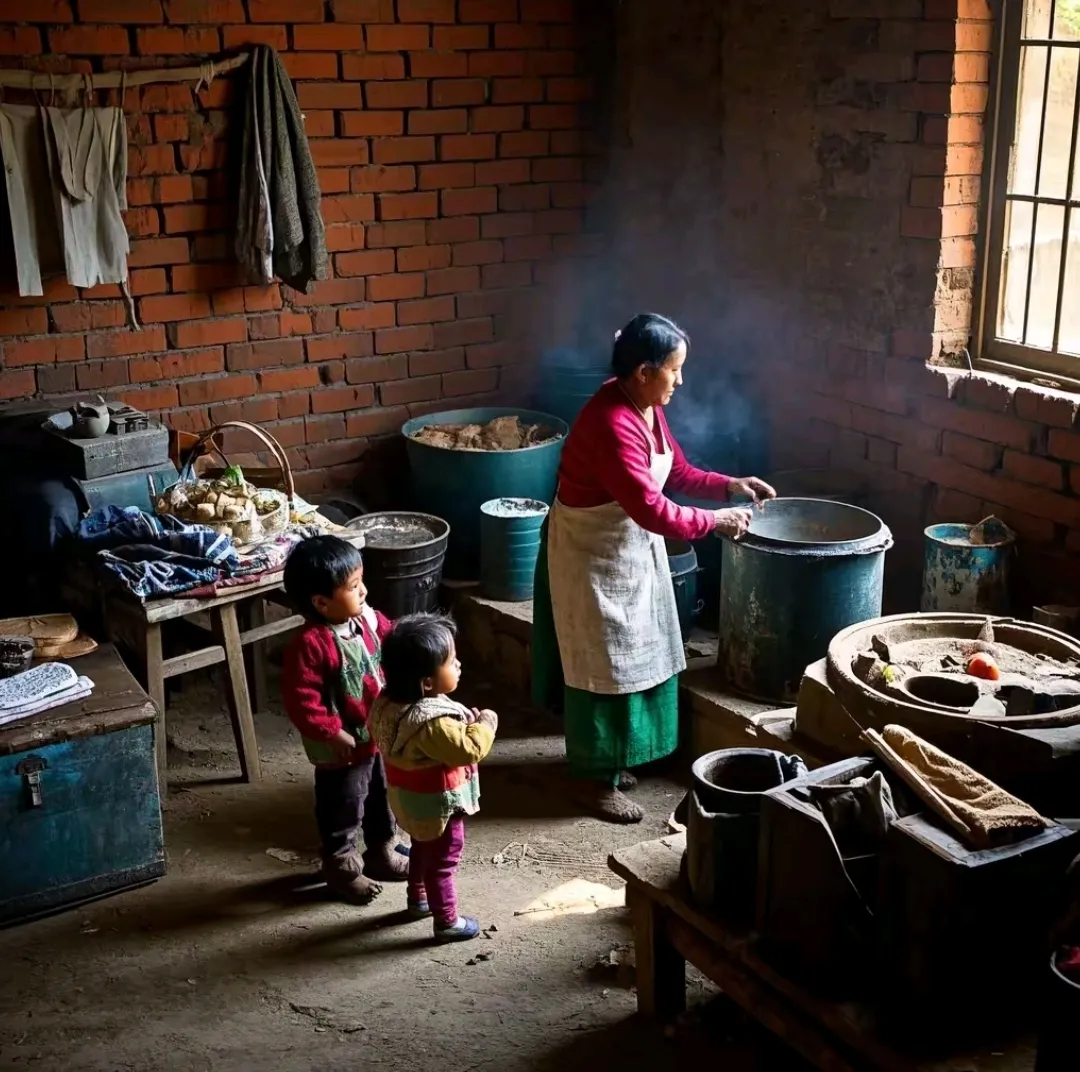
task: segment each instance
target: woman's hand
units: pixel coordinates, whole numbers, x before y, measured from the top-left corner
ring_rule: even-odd
[[[756,504],[760,504],[766,500],[776,498],[776,491],[768,484],[759,478],[755,477],[734,478],[729,482],[728,489],[729,497],[742,496],[749,498]]]
[[[718,510],[714,512],[714,531],[717,535],[726,536],[736,540],[746,533],[753,519],[753,512],[751,508],[740,507]]]

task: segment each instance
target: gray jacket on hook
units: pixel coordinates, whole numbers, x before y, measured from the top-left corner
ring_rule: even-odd
[[[237,227],[235,245],[236,256],[251,283],[269,284],[275,276],[297,290],[306,291],[313,280],[328,278],[328,258],[317,176],[292,84],[274,49],[259,45],[252,49],[243,131]]]

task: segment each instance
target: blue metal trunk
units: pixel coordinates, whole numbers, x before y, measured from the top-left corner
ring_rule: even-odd
[[[153,880],[165,873],[163,835],[153,739],[152,708],[143,708],[126,723],[115,717],[108,731],[29,747],[0,756],[0,923],[6,925]]]
[[[770,701],[793,702],[806,666],[826,655],[829,643],[839,630],[881,614],[885,551],[893,544],[890,531],[879,518],[867,511],[840,503],[808,499],[777,499],[757,515],[749,532],[741,541],[724,540],[720,610],[720,668],[728,683],[746,694]]]

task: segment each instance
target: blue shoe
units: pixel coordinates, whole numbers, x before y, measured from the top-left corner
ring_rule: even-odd
[[[434,937],[437,942],[444,943],[462,942],[476,938],[480,932],[480,925],[477,919],[470,917],[459,916],[457,922],[449,926],[442,926],[436,925],[434,929]]]
[[[430,918],[432,914],[427,900],[420,902],[408,902],[406,911],[412,920],[420,920]]]

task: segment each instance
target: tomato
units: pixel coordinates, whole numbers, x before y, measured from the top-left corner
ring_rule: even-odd
[[[993,657],[984,653],[977,653],[970,658],[966,672],[972,676],[987,680],[995,681],[1000,679],[1000,671]]]

